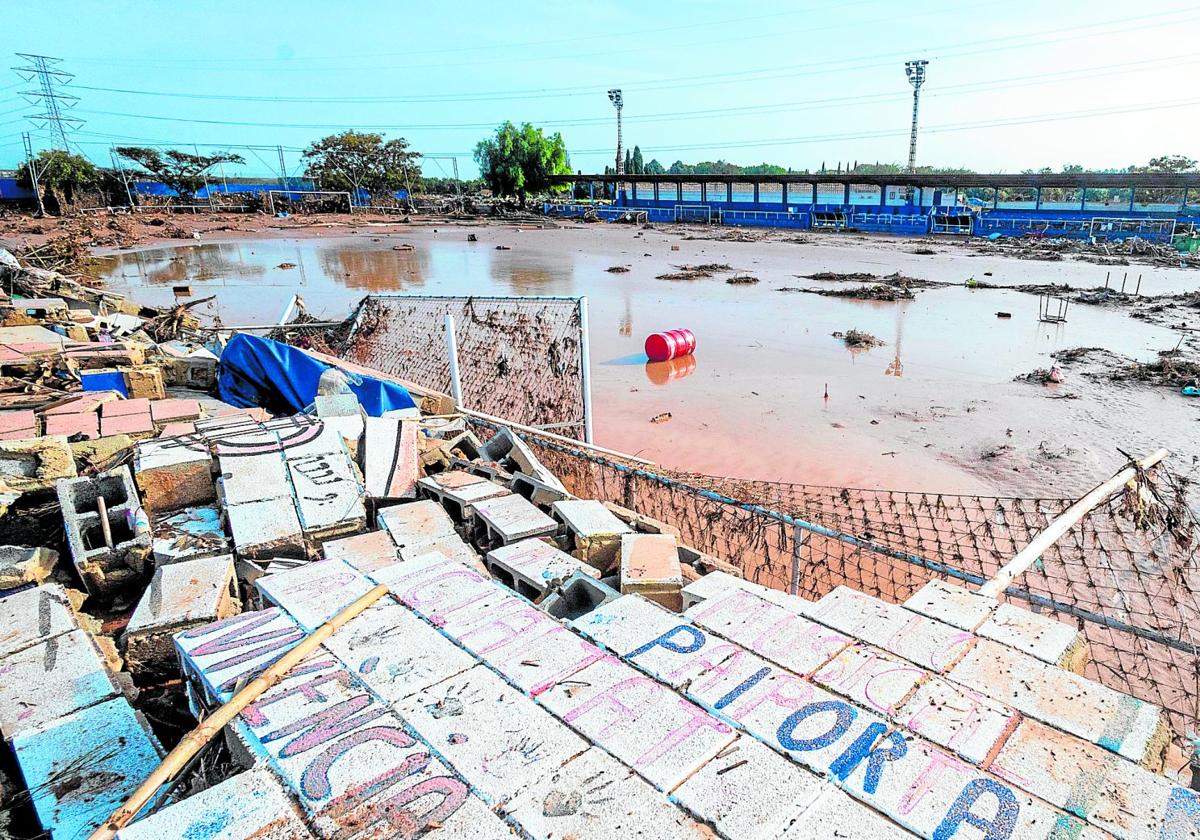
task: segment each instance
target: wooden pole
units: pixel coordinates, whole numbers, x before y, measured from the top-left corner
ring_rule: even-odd
[[[988,581],[980,587],[979,594],[996,599],[1018,577],[1037,561],[1046,550],[1089,512],[1109,498],[1136,475],[1139,468],[1143,470],[1148,469],[1165,459],[1169,453],[1166,449],[1160,449],[1123,470],[1091,491],[1052,521]]]
[[[377,585],[309,635],[198,725],[195,729],[188,733],[122,806],[115,811],[107,822],[90,835],[89,840],[111,840],[119,830],[128,824],[154,796],[163,785],[171,781],[186,765],[188,761],[242,711],[274,685],[336,631],[388,593],[388,586]]]

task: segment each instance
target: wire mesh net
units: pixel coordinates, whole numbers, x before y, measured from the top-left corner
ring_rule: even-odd
[[[814,601],[841,584],[894,603],[901,603],[934,577],[973,589],[990,578],[1073,500],[1010,498],[867,490],[743,480],[686,473],[595,454],[548,438],[528,435],[545,464],[577,495],[618,503],[678,527],[686,544],[739,566],[746,578]],[[1046,614],[1080,629],[1089,643],[1090,659],[1085,675],[1109,687],[1165,708],[1180,752],[1188,755],[1200,708],[1200,664],[1195,627],[1200,614],[1196,560],[1196,522],[1186,505],[1187,485],[1164,464],[1155,477],[1094,510],[1053,545],[1003,596],[1008,602]]]
[[[453,315],[463,403],[468,408],[533,426],[554,427],[557,433],[582,438],[583,398],[582,343],[579,300],[566,298],[391,296],[367,296],[359,306],[342,356],[349,360],[443,393],[451,393],[451,373],[444,326],[446,314]]]

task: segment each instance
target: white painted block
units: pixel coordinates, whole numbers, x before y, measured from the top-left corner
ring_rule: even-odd
[[[358,531],[365,527],[366,514],[363,490],[353,465],[347,455],[341,453],[334,455],[316,455],[287,459],[287,469],[294,491],[301,525],[306,535],[319,539]]]
[[[813,673],[812,681],[882,716],[893,717],[898,709],[931,674],[923,669],[871,647],[853,644]]]
[[[370,576],[374,581],[387,585],[396,598],[413,609],[437,627],[445,627],[447,615],[461,608],[467,608],[485,598],[507,597],[498,585],[475,570],[437,553],[428,553],[376,571]]]
[[[218,486],[222,502],[227,507],[245,503],[291,496],[291,489],[282,452],[271,451],[257,454],[226,453],[220,459],[220,470]]]
[[[341,560],[365,574],[400,561],[397,548],[386,529],[324,542],[321,547],[325,559]]]
[[[905,608],[963,630],[974,631],[987,620],[999,602],[995,599],[980,595],[961,586],[932,578],[904,603]]]
[[[685,611],[708,599],[717,597],[735,589],[744,590],[801,615],[811,603],[803,598],[763,586],[722,571],[712,571],[683,587],[683,607]]]
[[[119,690],[105,666],[91,637],[84,630],[73,630],[10,654],[0,661],[0,732],[8,740],[35,729],[46,726],[67,715],[116,696]]]
[[[287,611],[302,627],[311,632],[370,590],[372,586],[367,578],[348,564],[335,560],[325,560],[305,564],[291,570],[267,575],[257,580],[255,585],[267,600]]]
[[[899,723],[930,741],[977,765],[982,765],[993,749],[1016,725],[1020,717],[1016,711],[979,693],[937,676],[920,686],[895,717]]]
[[[379,527],[387,530],[396,544],[401,550],[430,544],[451,537],[457,537],[453,522],[447,513],[434,501],[422,500],[383,508],[378,513],[378,521]]]
[[[813,803],[778,836],[778,840],[908,840],[916,836],[868,807],[857,802],[839,790],[832,788],[826,790],[817,802]]]
[[[204,701],[212,707],[228,700],[236,687],[252,679],[300,641],[306,634],[291,617],[276,607],[264,610],[243,613],[177,634],[174,639],[185,673],[199,688]]]
[[[519,495],[510,494],[476,502],[474,506],[476,518],[482,522],[497,541],[506,544],[530,537],[554,534],[558,525],[547,515],[534,505]]]
[[[431,543],[399,549],[400,560],[407,561],[429,555],[439,555],[444,558],[457,562],[481,573],[487,572],[484,563],[474,549],[457,536],[452,536],[443,538]]]
[[[215,621],[222,617],[237,597],[233,558],[228,555],[189,560],[163,566],[157,569],[128,623],[126,631],[128,635],[171,628],[200,621]]]
[[[390,499],[415,498],[419,470],[419,463],[417,449],[417,423],[403,423],[399,418],[379,417],[366,417],[363,449],[361,454],[366,492],[373,497]]]
[[[1000,604],[988,620],[980,626],[976,632],[981,637],[988,638],[1029,654],[1040,660],[1081,674],[1088,661],[1087,644],[1084,634],[1075,626],[1058,621],[1048,615],[1040,615],[1010,604]]]
[[[240,554],[252,557],[277,554],[300,554],[303,549],[302,530],[293,499],[290,495],[233,505],[226,508],[226,515],[236,550]]]
[[[491,572],[527,598],[536,599],[578,571],[599,580],[600,571],[560,550],[553,545],[541,539],[531,538],[499,547],[488,552],[486,563]]]
[[[458,520],[471,519],[474,515],[474,506],[478,501],[511,495],[510,490],[481,476],[459,470],[453,470],[436,474],[419,480],[418,484],[425,492],[438,500],[452,517]]]
[[[61,635],[77,628],[78,621],[62,586],[56,583],[49,584],[12,593],[0,599],[0,660],[9,655],[55,636]]]

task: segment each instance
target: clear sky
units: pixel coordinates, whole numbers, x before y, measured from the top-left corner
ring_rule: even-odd
[[[713,159],[814,168],[839,161],[905,161],[912,95],[902,68],[907,57],[930,60],[922,101],[918,163],[1000,171],[1073,163],[1095,168],[1126,166],[1168,152],[1200,157],[1200,3],[1169,0],[1144,5],[1112,0],[866,0],[577,2],[359,2],[355,0],[193,0],[187,3],[122,0],[38,0],[5,4],[6,49],[61,57],[79,101],[72,114],[86,121],[71,140],[97,162],[107,163],[109,143],[270,147],[238,150],[248,161],[238,174],[278,174],[277,145],[283,145],[290,174],[300,174],[299,150],[316,137],[349,127],[405,137],[420,153],[455,155],[464,176],[477,172],[470,154],[476,142],[501,120],[529,121],[563,133],[576,170],[599,171],[614,158],[615,118],[605,92],[614,85],[625,90],[625,143],[664,163]],[[19,92],[31,88],[10,70],[0,72],[0,167],[21,160],[21,131],[31,129]],[[449,173],[449,161],[428,160],[426,174]],[[35,147],[48,144],[46,132],[36,132]]]

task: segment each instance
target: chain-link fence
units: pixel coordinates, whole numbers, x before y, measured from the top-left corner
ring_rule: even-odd
[[[471,297],[386,295],[365,297],[355,315],[343,358],[443,393],[451,393],[451,364],[445,330],[446,314],[453,318],[463,405],[467,408],[577,438],[583,438],[585,411],[583,308],[580,299],[555,297]]]
[[[1074,501],[1069,499],[1027,499],[865,490],[742,480],[684,473],[594,453],[538,435],[526,435],[546,465],[577,495],[619,503],[679,527],[687,544],[738,565],[747,579],[816,600],[841,584],[891,602],[902,602],[929,580],[938,577],[975,590]],[[1092,652],[1086,675],[1112,688],[1164,707],[1169,712],[1177,747],[1187,755],[1200,711],[1200,639],[1195,629],[1200,618],[1195,517],[1186,507],[1184,481],[1174,477],[1169,464],[1157,468],[1156,478],[1094,510],[1053,545],[1003,596],[1009,601],[1080,627]]]

